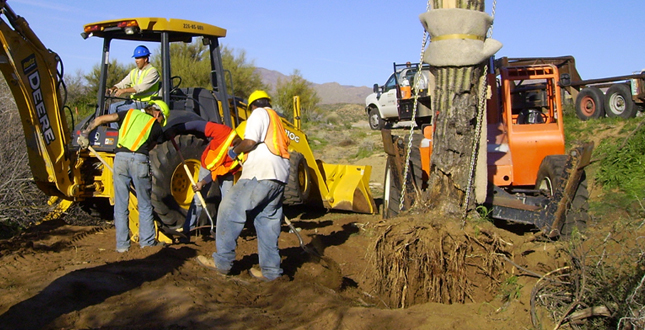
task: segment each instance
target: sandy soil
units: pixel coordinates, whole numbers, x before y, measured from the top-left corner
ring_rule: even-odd
[[[448,305],[433,303],[422,304],[403,309],[386,307],[371,285],[370,249],[379,215],[325,214],[308,212],[294,208],[287,210],[309,246],[318,248],[329,259],[317,260],[310,258],[300,249],[296,237],[284,228],[279,244],[283,258],[284,277],[271,283],[258,282],[246,273],[257,261],[257,241],[251,230],[245,230],[239,241],[238,259],[232,276],[224,277],[199,265],[194,259],[199,255],[210,255],[214,250],[214,242],[208,234],[196,238],[193,244],[175,245],[141,249],[134,245],[129,252],[121,254],[114,251],[114,228],[69,226],[60,220],[41,224],[22,236],[3,243],[0,284],[0,328],[5,329],[213,329],[393,329],[490,329],[530,327],[528,298],[533,278],[522,277],[523,288],[520,300],[505,303],[493,293],[490,300]],[[522,256],[531,251],[531,257],[522,257],[516,261],[530,267],[557,267],[555,256],[556,245],[540,243],[493,228],[487,228],[501,233],[509,243],[517,246],[514,255]],[[339,272],[329,266],[337,262]]]
[[[115,232],[112,226],[74,226],[66,219],[47,222],[31,228],[21,235],[0,243],[0,329],[337,329],[532,329],[529,297],[537,278],[509,263],[504,263],[505,277],[492,279],[500,285],[513,275],[518,276],[518,296],[507,301],[499,288],[493,288],[485,294],[470,297],[465,304],[422,303],[402,308],[387,305],[384,295],[376,290],[374,266],[374,243],[388,225],[379,216],[331,212],[303,207],[286,208],[286,214],[300,230],[306,245],[324,254],[325,260],[316,259],[303,252],[295,235],[284,225],[279,244],[285,276],[273,282],[259,282],[248,275],[247,271],[258,262],[256,236],[251,228],[245,229],[239,241],[237,259],[232,276],[225,277],[200,266],[194,259],[200,255],[210,256],[216,247],[209,232],[194,238],[193,243],[141,249],[136,244],[125,254],[115,252]],[[502,239],[510,259],[516,264],[537,274],[544,274],[563,265],[562,243],[541,241],[532,232],[518,232],[481,222],[467,225],[473,238],[483,230]],[[375,191],[381,191],[385,157],[382,152],[376,151],[369,157],[351,162],[374,166],[371,181]],[[331,145],[316,153],[319,158],[339,163],[349,160],[356,151]],[[423,214],[406,216],[405,221],[420,222],[431,220],[436,224],[447,220]],[[446,226],[443,232],[456,237],[464,233],[458,226]],[[363,139],[380,144],[380,135],[368,133]],[[473,280],[470,284],[484,287]]]

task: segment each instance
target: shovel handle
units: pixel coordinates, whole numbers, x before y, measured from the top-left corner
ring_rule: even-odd
[[[180,150],[173,137],[171,141],[178,154],[179,155],[183,165],[183,167],[193,187],[197,184],[196,183],[191,172],[190,171]],[[200,191],[195,191],[196,195],[197,195],[200,202],[210,221],[211,225],[211,233],[213,230],[214,222],[207,208],[207,205]]]
[[[94,156],[96,156],[106,168],[108,168],[110,172],[113,172],[113,170],[111,166],[100,156],[92,146],[88,146],[88,150],[94,154]]]

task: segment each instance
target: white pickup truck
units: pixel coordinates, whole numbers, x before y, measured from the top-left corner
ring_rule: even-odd
[[[408,62],[404,64],[398,64],[394,63],[394,71],[383,86],[374,83],[374,92],[366,97],[366,111],[370,128],[374,130],[379,130],[383,128],[388,124],[392,124],[402,121],[411,120],[414,103],[415,88],[418,88],[419,92],[417,111],[415,118],[417,124],[428,122],[431,115],[431,94],[434,90],[435,83],[428,64],[423,64],[418,83],[415,79],[420,64]]]

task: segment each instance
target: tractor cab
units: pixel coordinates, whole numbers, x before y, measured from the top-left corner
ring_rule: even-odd
[[[97,105],[94,116],[99,116],[107,113],[110,103],[126,101],[129,97],[116,97],[106,95],[108,84],[108,77],[113,81],[118,81],[124,77],[109,77],[110,70],[109,66],[111,50],[114,41],[133,41],[127,45],[132,49],[140,43],[159,43],[160,49],[160,66],[156,67],[160,75],[160,89],[157,96],[168,104],[172,111],[181,111],[185,113],[172,113],[170,126],[180,122],[195,119],[195,115],[205,120],[223,123],[229,126],[234,126],[230,111],[221,54],[221,46],[218,38],[226,37],[226,30],[209,24],[180,19],[173,19],[144,17],[110,20],[86,24],[81,35],[84,39],[95,37],[102,38],[103,42],[97,100]],[[202,44],[208,48],[204,53],[210,57],[210,70],[196,73],[210,76],[201,78],[210,82],[208,88],[197,86],[182,86],[182,81],[189,77],[173,76],[171,61],[170,48],[173,43],[192,43],[197,38],[201,39]]]

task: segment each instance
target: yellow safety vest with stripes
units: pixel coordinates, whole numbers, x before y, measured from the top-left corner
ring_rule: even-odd
[[[156,83],[147,90],[140,93],[130,95],[131,98],[140,100],[141,101],[150,101],[152,97],[157,96],[158,94],[160,84],[158,80]],[[143,81],[146,76],[153,67],[150,64],[147,69],[143,70],[139,70],[138,68],[135,68],[130,71],[130,80],[132,85],[140,85]]]
[[[126,115],[119,129],[119,135],[118,146],[127,148],[131,151],[137,151],[142,144],[147,140],[156,119],[146,113],[136,109],[130,109]]]

